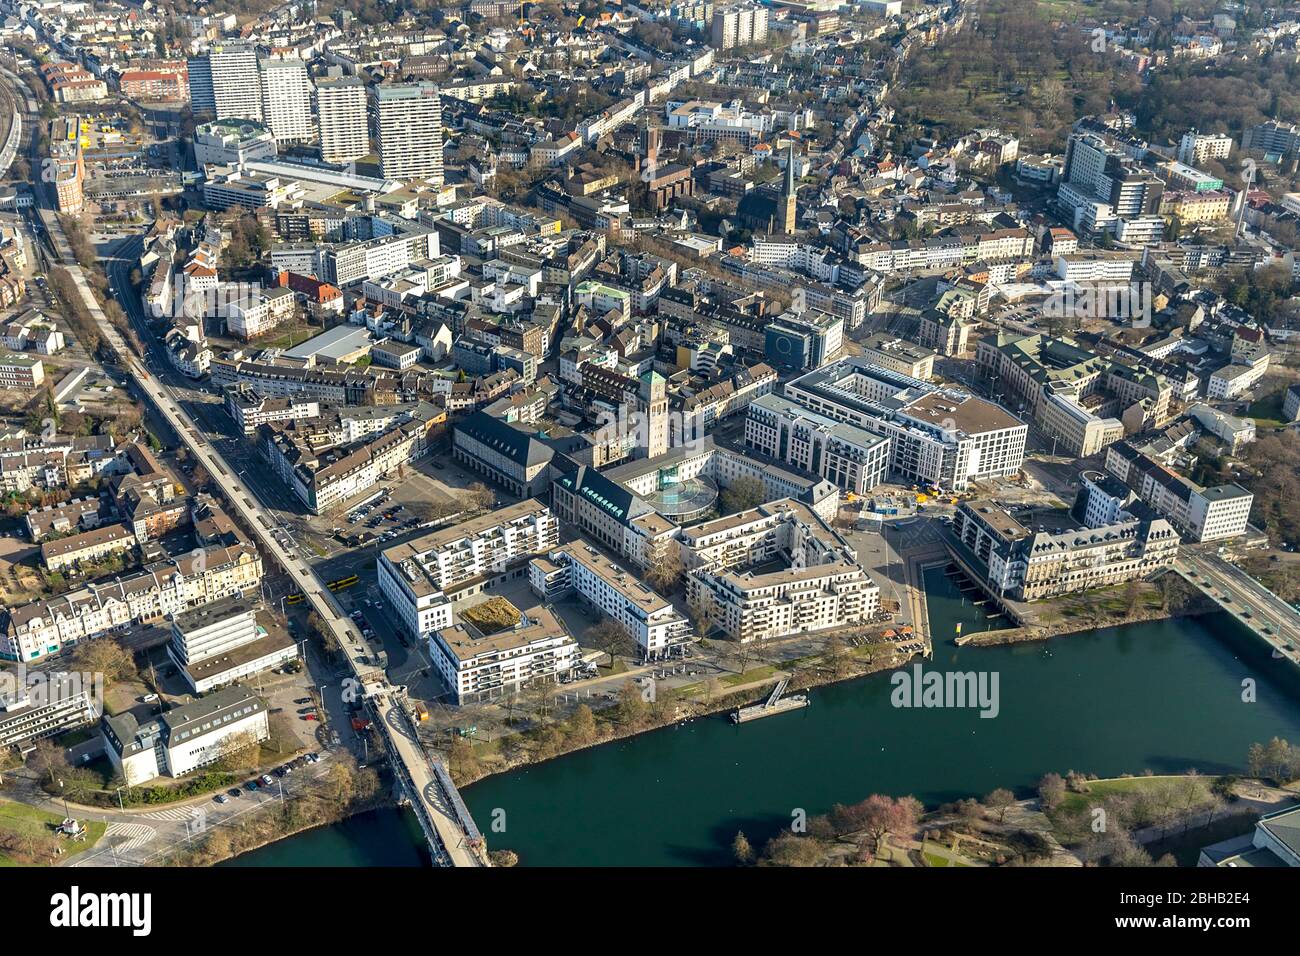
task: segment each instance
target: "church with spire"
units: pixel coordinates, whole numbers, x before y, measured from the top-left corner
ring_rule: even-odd
[[[774,185],[762,186],[752,191],[742,198],[738,206],[737,215],[740,225],[752,232],[772,234],[790,234],[795,231],[797,222],[797,201],[796,196],[794,150],[792,146],[787,148],[785,170],[779,188]]]

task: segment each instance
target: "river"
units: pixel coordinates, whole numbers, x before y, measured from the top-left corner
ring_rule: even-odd
[[[955,648],[948,639],[961,621],[965,634],[995,624],[962,597],[938,569],[925,578],[938,651],[925,669],[974,671],[997,677],[998,714],[984,719],[976,709],[893,707],[890,675],[879,675],[812,690],[809,708],[737,727],[721,716],[704,718],[488,778],[463,793],[491,848],[513,848],[524,865],[715,865],[729,863],[729,846],[738,829],[759,844],[799,813],[822,814],[835,802],[855,802],[874,792],[914,795],[930,806],[1007,785],[1027,795],[1044,772],[1074,770],[1106,776],[1139,772],[1177,773],[1193,767],[1206,774],[1243,770],[1249,744],[1277,735],[1300,741],[1300,679],[1227,616],[1219,614],[1097,630],[1040,643],[990,648]],[[282,841],[233,861],[245,865],[420,865],[428,863],[417,827],[406,812],[386,809]],[[1242,680],[1256,680],[1256,702],[1243,703]]]

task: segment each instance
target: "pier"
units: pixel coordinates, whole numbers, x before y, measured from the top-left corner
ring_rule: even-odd
[[[783,678],[776,684],[765,702],[738,708],[732,715],[732,721],[737,724],[742,724],[747,722],[776,714],[807,707],[809,703],[808,695],[798,694],[785,698],[781,697],[789,683],[789,678]]]

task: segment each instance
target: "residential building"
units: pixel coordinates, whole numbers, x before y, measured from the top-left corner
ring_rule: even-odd
[[[745,643],[871,621],[879,612],[879,590],[856,561],[856,554],[817,513],[798,502],[783,500],[682,530],[683,551],[688,561],[687,589],[690,600],[713,608],[714,628],[733,640]],[[767,569],[775,559],[783,566],[778,569]]]
[[[543,557],[534,558],[529,564],[529,581],[531,589],[548,604],[574,592],[592,606],[624,627],[637,646],[642,660],[656,660],[668,656],[674,646],[689,642],[692,636],[690,622],[677,611],[673,604],[590,545],[575,543],[556,548]]]
[[[274,56],[260,59],[258,63],[262,98],[262,118],[278,143],[305,143],[315,139],[312,87],[305,62],[296,56]]]
[[[223,42],[213,45],[208,52],[188,60],[188,73],[191,96],[191,106],[194,113],[213,113],[217,119],[249,119],[263,122],[263,104],[257,54],[255,44],[244,42]]]
[[[367,93],[364,81],[359,77],[351,76],[318,80],[315,86],[315,94],[320,138],[321,158],[328,163],[349,163],[369,154]]]
[[[437,629],[428,639],[430,659],[451,691],[456,704],[496,699],[540,681],[552,682],[572,674],[580,662],[580,648],[561,620],[547,608],[538,606],[524,611],[521,620],[513,627],[487,635],[481,634],[466,622]]]
[[[443,134],[441,101],[437,85],[425,82],[403,84],[380,84],[371,88],[370,99],[371,124],[384,178],[403,180],[417,179],[428,180],[440,186],[443,181]]]

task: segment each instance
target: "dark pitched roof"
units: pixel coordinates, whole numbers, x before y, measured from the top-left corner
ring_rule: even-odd
[[[456,426],[456,430],[463,433],[503,455],[524,468],[547,463],[555,452],[532,434],[478,410]]]

